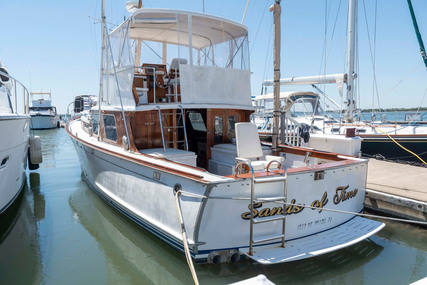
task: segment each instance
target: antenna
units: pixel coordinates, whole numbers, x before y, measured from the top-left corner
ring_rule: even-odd
[[[243,24],[245,17],[248,7],[250,0],[248,0],[246,5],[245,9],[241,22],[241,24]]]

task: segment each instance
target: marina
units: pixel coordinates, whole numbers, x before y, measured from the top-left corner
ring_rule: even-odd
[[[29,71],[29,89],[15,77],[17,57],[6,57],[7,66],[0,62],[0,284],[237,284],[423,284],[427,279],[427,177],[427,130],[423,105],[427,87],[417,108],[413,102],[400,102],[402,108],[389,108],[389,114],[380,106],[376,64],[377,2],[367,4],[357,0],[347,0],[343,8],[332,1],[324,3],[323,47],[319,69],[313,69],[288,48],[296,46],[287,40],[288,34],[316,42],[315,33],[301,31],[314,24],[314,20],[294,26],[299,4],[277,0],[267,1],[261,18],[246,19],[246,12],[261,4],[247,1],[241,21],[226,10],[206,14],[204,0],[202,11],[159,2],[160,8],[146,7],[141,0],[117,7],[106,0],[94,0],[96,14],[88,20],[97,27],[94,38],[96,68],[89,72],[87,63],[80,65],[78,74],[67,66],[69,88],[53,88],[58,95],[53,106],[51,92],[33,92],[51,84],[43,72],[37,72],[34,81]],[[382,93],[384,97],[405,81],[411,81],[427,58],[412,1],[408,0],[406,5],[422,59],[413,70],[395,85],[382,78],[392,89]],[[418,80],[399,96],[408,97],[411,92],[421,93],[425,81]],[[265,41],[261,54],[255,43],[262,26],[260,37]],[[370,120],[362,109],[372,100]],[[266,14],[269,18],[269,38],[263,19]],[[366,91],[372,83],[372,98],[367,100]],[[372,68],[361,67],[370,56]],[[253,81],[261,85],[261,93],[255,92]],[[369,44],[370,55],[359,47]],[[363,17],[367,28],[363,33],[360,27]],[[340,44],[332,43],[336,31]],[[365,74],[374,79],[369,83],[364,78]],[[307,11],[320,3],[313,2]],[[265,64],[262,80],[260,69]],[[54,57],[57,47],[49,55]],[[258,62],[265,55],[265,63]]]
[[[192,279],[184,256],[146,231],[125,218],[96,195],[82,179],[78,157],[63,128],[36,132],[43,137],[44,162],[37,171],[29,173],[25,189],[12,218],[13,222],[6,231],[2,228],[0,240],[0,280],[2,284],[18,283],[65,284],[88,283],[119,284],[192,284]],[[343,282],[353,284],[356,279],[358,284],[409,284],[427,276],[427,246],[425,242],[427,235],[425,228],[398,222],[387,221],[387,226],[371,238],[351,247],[332,253],[305,260],[271,266],[263,266],[248,260],[233,264],[213,265],[195,265],[201,284],[227,284],[263,274],[275,284],[334,284]],[[13,260],[6,257],[14,254]],[[11,252],[14,247],[21,250]],[[172,208],[171,214],[176,214]]]

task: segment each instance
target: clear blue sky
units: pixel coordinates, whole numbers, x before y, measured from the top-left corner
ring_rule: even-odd
[[[11,74],[20,80],[32,91],[52,91],[53,104],[64,114],[67,106],[78,94],[97,94],[99,85],[100,27],[92,17],[99,17],[101,0],[39,1],[20,0],[16,1],[0,1],[0,25],[2,29],[0,43],[0,58]],[[379,100],[381,107],[419,107],[427,86],[427,72],[423,65],[407,5],[406,0],[359,0],[359,54],[360,104],[363,109],[372,107],[374,94],[376,108],[379,104],[373,91],[373,72],[370,48],[375,51],[375,61]],[[338,73],[345,72],[347,9],[347,0],[282,0],[282,77],[318,75],[324,73],[325,14],[328,18],[326,42],[329,53],[325,73]],[[248,25],[251,55],[251,69],[253,73],[251,80],[253,96],[259,94],[263,79],[272,79],[272,35],[271,38],[272,14],[267,10],[274,0],[251,0],[244,24]],[[205,0],[205,12],[241,22],[247,0]],[[143,5],[148,8],[167,8],[202,11],[202,1],[182,0],[178,1],[154,0],[144,0]],[[119,24],[127,14],[124,6],[126,1],[106,0],[107,21]],[[422,36],[427,42],[427,0],[412,0]],[[335,87],[328,86],[325,90],[339,102]],[[376,37],[374,28],[375,20],[375,3],[377,4]],[[370,44],[367,35],[366,20],[369,28]],[[282,90],[290,90],[302,88],[287,87]],[[337,24],[331,41],[335,19]],[[427,107],[427,97],[422,105]],[[303,88],[311,91],[311,87]]]

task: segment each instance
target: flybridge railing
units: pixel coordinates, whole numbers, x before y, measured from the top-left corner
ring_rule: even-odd
[[[18,98],[19,94],[22,94],[23,110],[24,115],[29,113],[29,92],[27,88],[18,80],[13,77],[4,71],[4,69],[0,69],[0,86],[3,86],[7,89],[9,97],[9,102],[11,109],[13,113],[18,114]],[[13,105],[12,103],[13,100]]]

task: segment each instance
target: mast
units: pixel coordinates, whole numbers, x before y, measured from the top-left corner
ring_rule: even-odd
[[[103,97],[103,79],[104,69],[103,65],[105,48],[105,32],[106,34],[105,27],[105,0],[102,0],[101,11],[101,16],[102,38],[101,58],[100,71],[100,84],[98,106],[98,140],[101,140],[101,125],[103,124],[101,108]]]
[[[273,12],[274,22],[274,80],[273,84],[274,92],[274,100],[273,123],[272,146],[273,155],[278,149],[278,139],[280,112],[280,60],[281,38],[281,24],[280,20],[281,12],[280,0],[276,0],[274,4],[270,8],[270,12]]]
[[[420,48],[420,52],[423,59],[424,63],[427,69],[427,55],[424,46],[422,38],[420,33],[412,5],[411,0],[407,0],[408,5],[413,23],[415,31],[418,41]]]
[[[141,43],[142,43],[140,39],[138,39],[137,42],[135,49],[135,66],[138,67],[140,66],[141,48]],[[138,5],[138,9],[142,8],[142,0],[139,0]],[[166,62],[165,61],[165,56],[163,56],[163,62]],[[165,48],[163,45],[163,53],[165,49]],[[164,64],[166,63],[162,63]]]
[[[348,75],[347,82],[347,87],[346,102],[348,106],[344,118],[346,122],[352,122],[354,118],[355,105],[354,94],[354,80],[357,76],[354,63],[355,59],[356,46],[357,20],[357,0],[349,0],[348,21],[348,34],[347,32],[348,40],[347,68]]]

